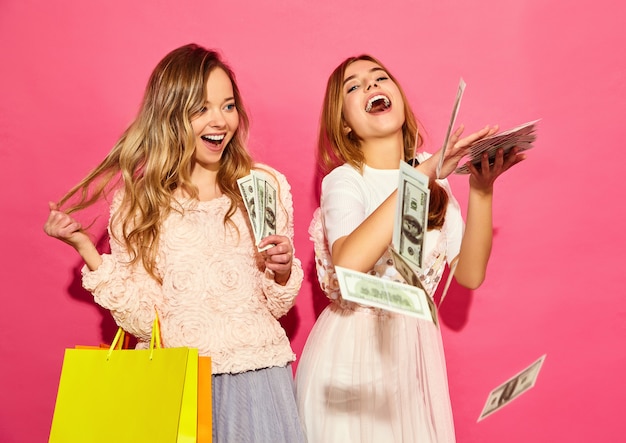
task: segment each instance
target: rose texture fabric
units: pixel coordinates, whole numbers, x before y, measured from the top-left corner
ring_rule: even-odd
[[[197,347],[200,355],[212,356],[213,374],[240,372],[275,366],[284,366],[295,359],[287,336],[277,319],[286,314],[293,305],[303,279],[301,262],[294,257],[290,279],[285,286],[275,284],[272,271],[265,270],[262,254],[258,252],[244,206],[238,207],[231,219],[233,223],[223,223],[231,202],[225,195],[204,203],[178,195],[172,205],[172,210],[163,223],[159,242],[156,272],[162,280],[161,284],[148,275],[141,263],[130,265],[128,250],[111,235],[111,254],[103,254],[103,264],[95,272],[83,267],[83,287],[92,292],[97,303],[110,310],[118,325],[138,338],[138,348],[145,348],[149,342],[154,310],[159,312],[164,347]],[[284,176],[268,166],[261,166],[274,178],[279,194],[277,234],[287,236],[293,241],[293,205],[289,184]],[[120,206],[122,197],[119,191],[114,197],[111,207],[111,215]],[[108,228],[112,234],[119,231],[119,225]]]

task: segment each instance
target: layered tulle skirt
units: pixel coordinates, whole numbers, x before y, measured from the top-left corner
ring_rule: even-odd
[[[446,443],[455,441],[444,356],[440,331],[433,323],[411,317],[368,308],[338,300],[333,302],[322,312],[309,336],[297,368],[296,389],[298,408],[309,443],[357,442],[362,443]]]

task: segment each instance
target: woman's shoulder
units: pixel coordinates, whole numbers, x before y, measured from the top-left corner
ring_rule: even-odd
[[[322,180],[322,183],[334,183],[344,181],[352,181],[357,180],[362,178],[361,173],[357,169],[350,165],[345,163],[330,171]]]

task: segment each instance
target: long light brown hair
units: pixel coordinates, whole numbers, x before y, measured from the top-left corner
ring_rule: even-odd
[[[198,197],[198,189],[191,181],[191,173],[195,150],[195,135],[190,121],[204,107],[207,79],[214,69],[222,69],[230,78],[240,125],[223,153],[217,177],[217,183],[222,193],[230,199],[230,207],[223,220],[227,224],[242,200],[235,181],[249,174],[253,161],[246,149],[249,122],[233,72],[217,53],[194,44],[189,44],[169,52],[156,66],[149,79],[138,114],[103,161],[59,201],[59,206],[72,202],[64,211],[71,213],[89,207],[118,187],[123,187],[123,200],[118,210],[111,215],[110,224],[112,233],[120,232],[122,238],[115,238],[126,245],[131,257],[131,263],[142,262],[147,272],[159,282],[155,269],[155,262],[162,221],[175,207],[172,194],[178,189],[194,199]]]
[[[378,59],[366,54],[350,57],[345,60],[333,71],[328,80],[322,109],[318,142],[318,160],[322,171],[326,173],[340,165],[346,163],[361,171],[365,160],[359,137],[352,131],[347,132],[343,129],[347,126],[343,113],[344,100],[343,87],[344,78],[346,69],[354,62],[362,60],[373,62],[381,67],[398,88],[403,99],[405,120],[402,126],[404,157],[405,161],[411,160],[415,154],[414,150],[418,149],[424,144],[421,135],[417,135],[418,122],[409,104],[402,87],[390,71]],[[429,185],[430,191],[428,230],[443,227],[448,199],[447,192],[432,179]]]

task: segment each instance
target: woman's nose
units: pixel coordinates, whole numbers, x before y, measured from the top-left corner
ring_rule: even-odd
[[[225,124],[225,120],[221,112],[217,111],[213,112],[209,121],[209,125],[212,127],[218,127],[216,128],[223,127]]]
[[[366,89],[366,91],[368,91],[373,87],[378,87],[377,83],[375,82],[377,81],[374,81],[369,83]]]

